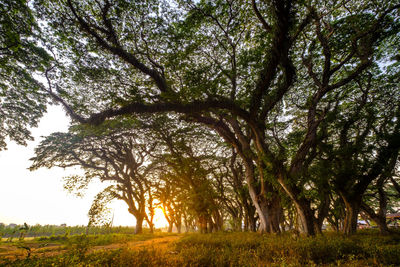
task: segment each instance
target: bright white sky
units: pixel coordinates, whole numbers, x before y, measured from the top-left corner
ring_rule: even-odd
[[[38,170],[31,172],[27,169],[31,164],[29,158],[34,157],[34,148],[40,141],[42,136],[46,136],[54,132],[64,132],[68,130],[69,119],[60,106],[50,106],[47,113],[42,119],[38,128],[31,129],[36,141],[29,142],[27,147],[17,145],[8,141],[8,150],[4,151],[0,151],[0,168],[1,172],[0,181],[0,222],[7,224],[11,223],[22,224],[25,222],[29,225],[40,224],[53,224],[58,225],[65,223],[70,226],[73,225],[86,225],[88,221],[87,213],[94,197],[105,185],[99,183],[90,185],[89,189],[82,199],[70,194],[63,189],[62,178],[66,175],[79,172],[79,170],[66,170],[59,168],[48,169],[42,168]],[[128,213],[126,203],[119,201],[114,201],[110,207],[114,212],[114,225],[118,225],[135,226],[135,220],[133,216]],[[164,224],[164,220],[159,215],[156,222],[156,228]]]

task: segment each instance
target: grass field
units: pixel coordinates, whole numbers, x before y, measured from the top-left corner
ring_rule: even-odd
[[[2,243],[0,247],[0,266],[400,266],[400,232],[387,236],[381,236],[376,231],[360,231],[355,236],[347,237],[334,233],[329,233],[313,238],[297,237],[290,234],[274,235],[261,235],[257,233],[226,233],[173,235],[169,234],[157,234],[131,235],[121,234],[90,236],[73,236],[64,239],[54,240],[50,238],[34,239],[21,244]],[[27,249],[22,248],[23,245],[30,248],[30,257]],[[6,253],[3,249],[10,249]],[[13,252],[10,247],[15,248]]]

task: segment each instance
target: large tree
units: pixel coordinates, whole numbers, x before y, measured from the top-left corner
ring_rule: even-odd
[[[333,187],[343,200],[346,210],[346,215],[344,223],[344,232],[349,233],[356,232],[358,214],[362,205],[362,199],[365,192],[372,182],[377,180],[376,188],[381,192],[385,180],[392,175],[397,162],[400,149],[400,144],[399,97],[395,95],[388,94],[382,100],[368,101],[367,98],[368,91],[366,91],[361,100],[354,110],[358,114],[345,118],[338,118],[335,131],[338,131],[338,135],[334,135],[341,141],[335,144],[330,144],[333,149],[329,149],[326,158],[332,165],[331,171]],[[374,98],[379,98],[383,96],[377,92],[370,95]],[[384,110],[380,110],[383,104],[388,108]],[[386,207],[381,206],[381,209],[383,213]],[[380,88],[384,96],[386,92]],[[385,218],[385,213],[380,216]],[[380,198],[385,198],[382,194]],[[348,104],[346,108],[350,109]],[[385,231],[388,229],[381,229]]]
[[[176,112],[185,120],[203,124],[213,129],[233,147],[242,160],[250,196],[260,218],[260,231],[280,232],[280,227],[275,223],[280,205],[279,191],[284,191],[294,203],[304,232],[312,236],[325,215],[322,211],[317,218],[313,207],[316,203],[323,208],[327,201],[316,200],[308,191],[327,182],[310,174],[310,169],[321,154],[316,147],[326,136],[324,130],[329,122],[326,116],[334,110],[335,96],[340,95],[370,68],[380,62],[385,62],[396,53],[396,43],[388,41],[398,38],[398,30],[395,26],[400,5],[389,0],[379,3],[364,1],[345,2],[329,1],[310,2],[285,0],[279,1],[160,1],[150,0],[138,2],[128,1],[37,1],[36,6],[43,19],[48,21],[48,41],[58,50],[59,64],[49,76],[57,89],[49,93],[64,105],[73,119],[82,123],[99,124],[113,117],[145,113]],[[383,57],[380,49],[384,44],[388,52]]]
[[[0,150],[6,149],[6,138],[26,146],[26,140],[31,140],[32,138],[29,127],[37,126],[39,120],[46,110],[46,105],[48,101],[46,92],[35,74],[44,73],[49,66],[51,58],[44,48],[40,44],[40,33],[39,28],[33,13],[26,0],[2,0],[0,3]]]
[[[156,148],[157,143],[151,143],[145,137],[144,132],[134,131],[117,127],[113,124],[101,129],[82,129],[78,127],[74,130],[70,129],[70,133],[54,133],[44,139],[36,149],[36,157],[32,158],[33,163],[30,169],[33,170],[42,167],[50,168],[55,166],[65,168],[79,165],[84,171],[84,176],[72,175],[67,180],[68,188],[85,187],[94,179],[98,179],[102,182],[110,182],[113,184],[98,196],[101,196],[98,202],[104,206],[104,198],[109,200],[116,199],[122,200],[128,205],[128,210],[136,219],[135,233],[141,233],[143,221],[147,221],[151,229],[153,229],[152,218],[153,211],[152,186],[151,172],[153,167],[149,162],[149,158]]]

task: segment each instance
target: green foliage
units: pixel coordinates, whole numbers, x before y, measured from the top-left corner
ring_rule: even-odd
[[[75,261],[75,257],[77,258],[76,260],[81,262],[84,258],[88,250],[90,245],[90,241],[88,237],[85,235],[78,235],[68,239],[67,240],[66,249],[67,247],[68,251],[73,259],[73,261]]]
[[[395,169],[400,148],[398,139],[400,131],[399,115],[398,62],[393,62],[398,56],[399,22],[399,5],[394,1],[313,1],[115,1],[53,1],[35,0],[34,6],[39,18],[46,22],[42,28],[46,41],[61,59],[50,74],[51,81],[57,85],[57,97],[74,119],[91,125],[73,126],[67,134],[54,133],[40,144],[33,168],[58,166],[67,167],[80,165],[86,170],[85,177],[71,176],[66,187],[84,189],[93,177],[118,182],[116,198],[129,200],[129,211],[141,220],[143,214],[152,212],[144,197],[151,199],[152,182],[173,187],[185,192],[185,207],[203,217],[219,211],[222,201],[229,202],[224,195],[224,187],[216,161],[220,147],[210,147],[204,135],[191,135],[188,139],[189,132],[173,125],[177,117],[194,125],[200,123],[209,127],[234,148],[245,164],[245,172],[252,203],[257,209],[263,230],[267,231],[268,202],[265,196],[279,196],[278,190],[284,192],[298,210],[302,228],[307,234],[314,235],[314,225],[321,224],[332,202],[340,197],[351,206],[358,207],[359,198],[373,181]],[[145,127],[135,120],[144,113],[167,113],[164,118],[169,124],[153,126],[165,126],[159,135],[151,134],[151,145],[142,139],[139,146],[127,146],[133,131],[128,130],[131,125],[136,131]],[[351,215],[348,207],[344,227],[349,233],[356,230],[357,210]],[[160,144],[153,136],[162,140],[161,151],[144,151],[155,159],[131,152]],[[92,215],[104,209],[100,200],[92,209]],[[281,201],[276,197],[274,214],[280,213]],[[118,133],[119,118],[126,127]],[[279,231],[279,223],[276,218],[274,230]],[[232,187],[242,188],[242,182]],[[331,214],[337,215],[336,206]]]
[[[23,241],[27,231],[29,230],[29,226],[25,223],[24,224],[22,227],[19,228],[20,237],[19,235],[19,241]]]
[[[107,206],[115,197],[115,186],[110,186],[105,189],[96,195],[95,200],[94,200],[88,213],[89,218],[89,222],[88,225],[101,226],[110,225],[112,222],[112,218],[111,211]]]
[[[28,230],[24,230],[25,232],[25,237],[36,237],[40,241],[46,242],[53,241],[59,241],[66,240],[70,236],[78,235],[83,234],[88,230],[89,235],[105,234],[109,233],[122,234],[133,234],[135,230],[134,227],[118,226],[116,227],[92,226],[87,229],[87,226],[67,226],[45,225],[31,225]],[[17,233],[19,233],[18,229],[23,226],[17,226],[16,228],[12,228],[6,227],[0,228],[0,233],[3,237],[8,238],[13,236]]]
[[[31,170],[41,167],[46,167],[50,168],[54,166],[65,167],[79,166],[85,172],[83,176],[79,175],[72,175],[65,178],[65,188],[69,191],[81,196],[92,180],[108,181],[115,183],[97,194],[89,211],[89,225],[110,225],[112,217],[107,207],[108,203],[115,199],[122,200],[128,205],[130,213],[137,218],[137,222],[141,223],[146,212],[152,209],[145,207],[149,204],[146,200],[149,196],[151,189],[150,174],[155,164],[147,164],[156,149],[158,140],[146,138],[146,129],[131,129],[141,123],[138,121],[121,118],[109,122],[101,127],[93,127],[84,125],[71,127],[69,133],[54,133],[41,142],[36,151],[37,157],[30,159],[34,161]],[[140,225],[136,228],[140,232]]]
[[[45,71],[52,59],[40,43],[40,31],[33,13],[28,5],[28,1],[24,0],[1,0],[0,6],[0,77],[0,150],[6,148],[5,138],[15,141],[19,144],[26,145],[26,140],[31,140],[32,138],[28,127],[36,127],[39,120],[46,110],[46,105],[49,101],[46,98],[46,93],[38,80],[36,80],[34,75]]]

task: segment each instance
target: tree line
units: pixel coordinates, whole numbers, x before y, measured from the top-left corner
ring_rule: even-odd
[[[399,199],[400,100],[399,95],[399,4],[395,1],[234,1],[110,1],[37,0],[28,6],[25,1],[5,1],[4,8],[15,11],[4,14],[2,25],[2,73],[8,73],[2,85],[2,136],[21,142],[30,136],[26,126],[35,124],[44,111],[42,101],[52,101],[61,104],[72,119],[69,133],[55,133],[43,140],[37,149],[32,168],[60,166],[65,167],[80,165],[85,171],[84,177],[72,176],[66,183],[73,188],[83,187],[93,179],[113,181],[113,185],[99,194],[91,213],[95,217],[109,199],[118,198],[126,203],[140,226],[144,220],[152,227],[154,205],[162,205],[169,222],[178,228],[196,223],[203,232],[221,230],[224,220],[230,220],[235,228],[277,233],[294,227],[308,235],[320,234],[324,221],[347,234],[355,233],[359,214],[367,216],[375,221],[383,233],[388,233],[385,216],[388,210],[397,208]],[[30,91],[34,92],[29,109],[20,109]],[[34,76],[34,72],[41,74],[47,82],[41,82]],[[23,86],[29,80],[30,87]]]
[[[26,237],[52,237],[55,239],[62,237],[67,237],[71,235],[92,234],[92,235],[101,234],[119,233],[120,234],[130,234],[134,233],[134,227],[128,227],[117,226],[109,227],[101,226],[96,227],[78,226],[47,225],[27,225],[26,223],[23,225],[16,225],[13,227],[6,226],[0,222],[0,236],[8,239],[6,240],[11,242],[14,238],[17,239],[23,239]]]

